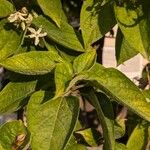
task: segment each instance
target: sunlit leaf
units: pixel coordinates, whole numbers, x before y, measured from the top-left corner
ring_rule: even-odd
[[[91,51],[86,52],[82,54],[75,58],[74,63],[73,61],[73,66],[74,72],[78,74],[79,73],[82,71],[89,70],[94,64],[96,60],[96,51],[95,50],[91,50]]]
[[[50,0],[48,3],[47,0],[37,0],[38,3],[42,10],[43,10],[44,14],[50,17],[51,17],[52,20],[60,27],[62,21],[66,21],[66,17],[63,11],[62,7],[61,0]]]
[[[149,50],[150,44],[150,40],[149,36],[150,32],[148,20],[144,17],[143,8],[142,10],[142,5],[131,4],[131,2],[122,2],[122,4],[121,5],[114,3],[114,7],[116,18],[118,22],[118,24],[123,34],[125,39],[130,45],[130,46],[138,52],[139,52],[146,58],[148,58],[150,54],[150,48]]]
[[[146,149],[146,146],[148,142],[148,125],[149,127],[148,123],[147,123],[143,121],[143,123],[138,124],[133,131],[127,143],[127,146],[128,150],[132,150],[134,149],[138,150],[142,150]]]
[[[34,51],[30,52],[19,54],[9,58],[4,61],[3,60],[0,64],[1,65],[9,70],[20,73],[25,74],[32,75],[41,74],[45,74],[51,71],[55,66],[58,61],[59,63],[59,58],[57,61],[57,55],[52,55],[52,53],[47,51]]]
[[[77,81],[82,80],[90,80],[94,85],[95,86],[101,90],[102,90],[108,95],[118,102],[119,103],[126,106],[135,113],[145,119],[149,121],[150,121],[150,105],[146,100],[146,99],[140,89],[129,79],[122,73],[119,71],[113,68],[104,68],[103,66],[96,64],[90,71],[84,72],[82,73],[71,81],[69,87],[73,86]]]
[[[61,28],[59,28],[51,22],[49,21],[45,18],[41,16],[34,19],[33,23],[37,26],[39,27],[42,26],[45,31],[46,31],[48,35],[47,36],[51,39],[57,43],[66,47],[72,49],[76,51],[85,51],[80,41],[81,38],[79,34],[75,32],[73,28],[68,24],[64,22],[62,22],[62,24]]]
[[[43,103],[44,98],[45,96],[45,92],[41,91],[34,93],[31,97],[27,110],[27,119],[29,130],[31,133],[32,138],[31,142],[31,146],[33,150],[42,150],[40,149],[49,150],[49,149],[58,150],[63,149],[68,142],[74,130],[78,116],[79,108],[79,103],[77,98],[73,97],[67,97],[50,100],[47,101]]]
[[[81,11],[80,20],[80,26],[82,33],[84,41],[84,43],[86,48],[88,47],[97,40],[103,37],[106,33],[110,31],[116,23],[115,18],[113,14],[113,9],[111,4],[107,4],[103,6],[101,6],[99,1],[91,0],[85,0],[82,7]]]
[[[70,79],[71,80],[73,76],[73,69],[71,64],[70,63],[64,62],[65,63],[60,63],[56,66],[55,73],[55,78],[56,90],[55,97],[58,97],[62,95],[66,88],[67,84],[70,84],[68,83]]]

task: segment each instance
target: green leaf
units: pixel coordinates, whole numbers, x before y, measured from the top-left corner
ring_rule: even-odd
[[[116,69],[112,68],[106,68],[100,65],[101,64],[97,64],[91,68],[90,71],[84,72],[77,76],[71,81],[69,87],[68,85],[68,89],[72,87],[77,81],[82,80],[90,80],[94,85],[96,87],[103,91],[119,103],[126,106],[135,113],[145,119],[149,121],[150,121],[150,105],[146,100],[146,99],[140,89],[129,79],[122,73]]]
[[[6,20],[2,20],[1,22],[0,20],[0,38],[1,36],[0,43],[0,62],[4,60],[5,59],[18,51],[20,46],[21,46],[21,37],[17,32],[12,29],[8,28],[10,27],[6,25]],[[7,28],[9,29],[6,29]]]
[[[57,50],[59,53],[59,54],[63,59],[64,60],[68,62],[71,62],[72,63],[76,57],[83,53],[84,52],[72,51],[72,50],[59,45],[57,45]]]
[[[125,134],[125,119],[116,119],[115,122],[114,131],[115,129],[115,139],[118,139],[124,136]]]
[[[62,95],[64,92],[66,88],[67,84],[69,84],[68,82],[72,79],[73,75],[73,69],[71,64],[67,62],[63,62],[65,63],[61,63],[57,64],[55,71],[55,83],[56,87],[55,98],[61,96],[62,96]]]
[[[126,146],[124,144],[118,143],[116,141],[115,146],[115,150],[128,150]]]
[[[40,16],[36,18],[35,18],[33,22],[33,24],[34,24],[39,27],[42,26],[45,31],[46,31],[48,35],[47,36],[51,39],[57,43],[66,47],[72,49],[76,51],[81,51],[81,52],[85,51],[80,41],[81,38],[79,34],[78,36],[77,34],[72,27],[68,24],[64,22],[62,22],[62,24],[61,28],[59,28],[45,18],[41,16]]]
[[[139,53],[132,47],[131,46],[129,43],[124,37],[120,29],[118,29],[116,40],[116,44],[115,45],[116,55],[117,65],[119,65],[132,58]]]
[[[112,6],[111,4],[106,4],[105,6],[101,6],[99,1],[91,0],[85,0],[82,7],[81,11],[81,15],[80,18],[81,18],[80,22],[80,26],[84,41],[85,47],[86,48],[88,47],[97,40],[104,36],[105,34],[111,30],[116,23]]]
[[[13,6],[8,0],[0,0],[0,18],[6,17],[7,16],[14,11]]]
[[[41,74],[45,74],[49,72],[53,69],[55,68],[56,62],[59,62],[57,55],[54,54],[54,56],[51,52],[47,51],[34,51],[30,52],[19,54],[9,58],[4,61],[0,63],[0,65],[9,70],[23,74],[32,75]]]
[[[149,127],[148,123],[147,123],[143,121],[143,122],[137,125],[133,131],[127,143],[127,146],[128,150],[134,150],[132,149],[139,150],[145,150],[146,148],[146,146],[148,142],[148,127]]]
[[[97,112],[98,118],[101,124],[103,129],[104,145],[104,150],[114,150],[115,146],[115,142],[114,127],[114,115],[111,102],[110,101],[104,94],[100,93],[97,97],[93,91],[88,91],[86,96],[91,103],[95,108]]]
[[[87,150],[87,147],[83,145],[77,143],[77,140],[76,140],[74,135],[72,135],[68,143],[67,143],[65,148],[63,149],[66,150]],[[79,122],[79,120],[76,124],[76,126],[74,130],[74,131],[78,130],[82,128]]]
[[[12,82],[8,83],[0,93],[0,114],[13,112],[19,109],[22,105],[26,103],[26,101],[24,101],[24,99],[32,94],[35,90],[36,84],[38,82],[34,81],[29,81],[27,82]]]
[[[50,0],[48,3],[47,0],[37,0],[38,3],[42,10],[43,10],[44,14],[48,16],[60,27],[62,21],[66,21],[66,17],[63,11],[62,7],[61,0]]]
[[[67,145],[64,149],[65,150],[87,150],[87,147],[83,145],[77,143],[77,140],[76,142],[75,138],[72,137]]]
[[[96,58],[96,51],[95,50],[91,50],[89,51],[84,53],[80,55],[74,60],[73,65],[74,72],[78,74],[79,73],[83,71],[88,70],[95,64]]]
[[[147,102],[150,102],[150,90],[146,90],[142,91],[145,97]]]
[[[150,121],[150,105],[146,100],[143,94],[137,86],[121,72],[113,68],[105,68],[100,65],[96,65],[88,72],[87,77],[87,79],[92,81],[96,81],[95,84],[97,86],[103,90],[104,91],[109,95],[115,99],[120,103],[126,106],[140,116],[149,121]]]
[[[124,36],[126,41],[130,44],[130,46],[138,52],[139,52],[146,58],[148,58],[150,54],[150,48],[149,50],[150,44],[150,37],[149,39],[150,32],[148,20],[144,17],[144,14],[141,5],[137,6],[133,6],[137,4],[131,4],[131,2],[126,3],[124,2],[123,1],[122,5],[116,4],[114,2],[114,7],[116,18],[118,22],[118,24]]]
[[[75,131],[75,135],[78,135],[80,142],[82,142],[82,139],[80,139],[80,136],[82,136],[84,140],[84,142],[85,142],[92,147],[97,147],[98,146],[98,142],[100,141],[98,141],[100,134],[96,129],[92,128],[87,128],[89,129],[85,129],[80,131],[80,130],[76,132]]]
[[[32,136],[31,145],[32,149],[35,150],[47,150],[51,149],[56,150],[64,149],[70,138],[71,137],[77,122],[79,110],[79,102],[77,98],[73,97],[67,97],[50,100],[44,103],[42,103],[44,99],[46,93],[42,91],[38,91],[40,92],[37,92],[32,95],[27,108],[27,120],[28,126]]]
[[[23,150],[26,146],[26,150],[27,149],[29,141],[30,141],[30,135],[26,128],[21,121],[12,121],[7,123],[2,126],[1,125],[0,132],[0,146],[3,148],[0,150],[12,150],[21,149]]]
[[[63,62],[64,61],[62,57],[60,56],[56,47],[52,45],[48,44],[50,43],[45,43],[46,47],[51,55],[55,57],[58,62]]]

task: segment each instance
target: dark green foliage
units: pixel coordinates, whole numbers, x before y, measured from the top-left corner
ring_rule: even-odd
[[[0,66],[5,69],[5,76],[9,82],[0,90],[0,115],[16,112],[21,109],[24,110],[24,117],[19,120],[9,122],[0,126],[0,150],[26,150],[30,147],[33,150],[85,150],[89,147],[103,148],[105,150],[145,150],[148,142],[149,136],[148,131],[150,119],[150,93],[149,89],[143,91],[122,73],[116,69],[112,68],[106,68],[97,63],[96,46],[93,44],[102,38],[117,24],[119,28],[116,39],[116,60],[119,65],[132,58],[139,53],[149,62],[150,50],[150,9],[149,11],[150,4],[149,0],[142,1],[134,0],[84,0],[83,2],[72,0],[68,1],[64,0],[33,0],[29,1],[9,0],[0,0]],[[83,122],[85,115],[82,119],[80,111],[86,114],[84,104],[88,102],[96,112],[98,129]],[[145,82],[143,90],[150,82],[150,73],[149,64],[143,69],[142,78]],[[78,21],[75,26],[72,21]],[[120,106],[122,111],[119,112]],[[127,117],[127,109],[129,113]]]

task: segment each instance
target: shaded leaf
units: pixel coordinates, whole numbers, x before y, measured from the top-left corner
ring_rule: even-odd
[[[12,29],[5,29],[8,28],[6,24],[6,20],[2,20],[1,22],[0,20],[0,38],[1,36],[0,45],[0,61],[4,60],[5,59],[15,53],[19,51],[19,47],[21,46],[21,37],[17,32]]]
[[[58,56],[54,54],[54,56],[51,52],[45,51],[34,51],[30,52],[19,54],[9,58],[4,61],[0,63],[3,67],[8,69],[9,70],[20,73],[25,74],[32,75],[41,74],[45,74],[49,72],[54,68],[56,64],[59,60],[57,60]]]
[[[146,58],[148,58],[150,54],[150,50],[149,49],[150,45],[149,34],[150,34],[149,25],[148,21],[144,16],[143,10],[141,5],[131,4],[131,2],[126,2],[128,3],[123,2],[121,6],[115,3],[114,2],[114,7],[116,18],[118,22],[118,24],[125,38],[132,48],[139,52]]]
[[[35,19],[34,18],[33,24],[34,24],[39,27],[42,26],[45,31],[46,31],[48,35],[47,36],[51,39],[57,43],[66,47],[72,49],[76,51],[85,51],[80,41],[81,38],[80,35],[78,35],[70,25],[64,22],[62,22],[62,24],[61,28],[59,28],[45,18],[41,16],[40,16]]]
[[[101,6],[99,1],[91,0],[85,0],[82,7],[81,11],[80,20],[80,26],[84,41],[85,47],[86,48],[88,47],[97,40],[103,37],[106,33],[110,31],[116,23],[112,6],[111,4],[106,4],[105,6]]]
[[[28,145],[28,144],[30,140],[30,135],[26,128],[21,121],[12,121],[7,123],[2,126],[1,125],[0,132],[0,145],[1,145],[3,149],[1,150],[11,150],[22,149],[26,147],[26,150]]]
[[[117,34],[115,47],[117,48],[115,48],[116,52],[116,56],[117,64],[119,65],[132,58],[139,53],[132,47],[131,46],[127,40],[126,41],[120,29],[118,29]]]
[[[38,82],[34,81],[29,81],[27,82],[12,82],[8,83],[0,93],[0,114],[13,112],[19,109],[22,105],[26,103],[26,101],[24,101],[24,99],[32,94],[35,90],[36,84]]]
[[[97,112],[98,118],[101,124],[103,129],[104,145],[104,150],[114,150],[115,146],[115,142],[114,127],[114,115],[111,102],[110,102],[108,98],[103,94],[102,93],[97,96],[95,94],[92,90],[91,92],[88,92],[88,94],[86,96],[91,103],[95,108]]]
[[[44,99],[45,95],[45,92],[41,91],[38,92],[34,93],[31,97],[27,110],[27,120],[30,133],[31,131],[32,138],[31,142],[31,146],[33,150],[40,150],[42,149],[47,150],[51,149],[56,150],[64,149],[69,140],[72,135],[72,133],[74,130],[78,116],[79,108],[79,103],[76,97],[69,97],[61,98],[50,100],[44,103],[42,103]]]

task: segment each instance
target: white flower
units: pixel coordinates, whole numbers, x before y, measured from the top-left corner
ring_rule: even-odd
[[[14,24],[14,25],[18,27],[21,26],[22,29],[25,30],[25,28],[30,26],[32,22],[33,18],[33,17],[30,13],[29,14],[27,9],[28,8],[24,7],[22,9],[12,14],[8,17],[9,22]]]
[[[29,14],[25,21],[28,26],[30,26],[32,22],[33,18],[34,17],[30,14]]]
[[[48,34],[46,32],[42,33],[41,34],[42,28],[40,28],[36,31],[34,28],[28,27],[28,30],[32,33],[29,35],[27,35],[31,38],[35,38],[34,44],[37,45],[39,44],[40,38],[44,37]]]
[[[19,12],[18,10],[17,12],[16,12],[12,14],[8,17],[9,22],[12,22],[10,23],[15,22],[21,22],[26,20],[25,16],[26,18],[27,16],[27,14]]]

